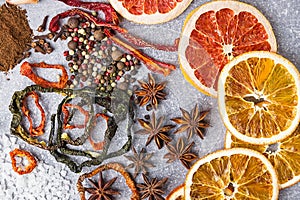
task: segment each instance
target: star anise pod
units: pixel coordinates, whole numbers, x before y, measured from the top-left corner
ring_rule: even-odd
[[[151,74],[148,74],[148,83],[145,82],[141,80],[138,80],[139,83],[141,87],[141,89],[136,91],[135,92],[136,95],[143,98],[140,101],[139,105],[142,106],[146,105],[149,102],[154,109],[157,109],[159,99],[160,100],[164,100],[166,95],[167,94],[162,91],[166,86],[166,82],[163,82],[158,84],[157,85],[155,80]]]
[[[149,134],[149,136],[146,143],[146,146],[154,139],[159,149],[161,149],[163,145],[164,142],[167,143],[171,141],[171,137],[170,139],[167,135],[167,133],[175,126],[171,125],[163,125],[165,118],[164,116],[160,117],[157,121],[156,118],[155,114],[153,111],[150,121],[146,121],[142,119],[138,119],[138,121],[143,128],[135,133],[140,134],[146,135],[144,134]]]
[[[149,179],[145,174],[142,174],[144,181],[144,183],[138,184],[137,185],[138,189],[139,188],[141,195],[141,199],[144,199],[148,198],[148,200],[164,200],[164,198],[160,195],[163,195],[165,193],[163,189],[162,188],[165,183],[168,179],[169,178],[164,178],[160,180],[159,180],[156,178],[154,178],[150,180]]]
[[[182,117],[170,119],[173,121],[178,124],[182,124],[181,125],[174,133],[174,134],[179,133],[186,131],[187,131],[188,135],[188,139],[189,139],[193,136],[192,135],[196,134],[202,139],[204,139],[204,135],[202,131],[202,129],[209,127],[209,124],[204,121],[204,119],[207,115],[209,112],[210,111],[199,112],[199,108],[197,104],[196,104],[194,108],[192,109],[191,113],[181,108],[180,109],[182,113]]]
[[[153,153],[146,153],[146,152],[145,148],[141,148],[143,149],[139,152],[141,153],[137,153],[135,148],[133,147],[132,146],[133,156],[124,156],[129,160],[133,162],[126,167],[127,168],[135,168],[134,171],[134,176],[132,177],[136,178],[138,174],[138,173],[142,171],[145,175],[147,173],[147,169],[155,167],[156,166],[149,162],[149,160],[153,155]]]
[[[121,193],[117,191],[110,188],[112,184],[116,181],[117,177],[114,178],[105,183],[102,176],[102,172],[100,172],[98,181],[96,182],[90,179],[88,179],[92,187],[90,188],[85,188],[86,191],[91,194],[91,195],[88,200],[111,200],[112,195],[118,195]]]
[[[196,159],[197,159],[197,155],[194,154],[190,152],[190,151],[192,147],[195,143],[193,142],[188,144],[185,144],[184,140],[181,136],[177,142],[176,145],[172,145],[169,143],[167,143],[167,147],[169,151],[169,153],[165,154],[164,157],[168,159],[167,163],[169,163],[173,162],[177,160],[180,160],[183,165],[188,169],[190,168],[190,162],[191,162]]]

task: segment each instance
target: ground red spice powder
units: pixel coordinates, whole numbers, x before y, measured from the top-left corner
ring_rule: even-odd
[[[26,11],[15,5],[3,4],[0,8],[0,70],[6,72],[13,68],[26,57],[25,53],[30,47],[32,39],[32,31],[27,20]]]

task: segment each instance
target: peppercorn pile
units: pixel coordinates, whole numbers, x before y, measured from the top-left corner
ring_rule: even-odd
[[[99,27],[83,18],[71,17],[66,25],[64,25],[65,29],[64,36],[67,36],[69,50],[65,51],[64,55],[69,62],[68,65],[71,73],[72,73],[68,82],[69,88],[81,88],[85,86],[93,87],[103,92],[110,92],[120,83],[124,82],[124,78],[121,77],[127,72],[139,68],[137,59],[131,55],[124,53],[116,46],[112,42],[103,32],[103,28]],[[126,85],[123,84],[119,87],[126,89]],[[134,70],[132,74],[136,73]]]
[[[3,4],[0,9],[0,52],[0,70],[6,72],[14,68],[16,64],[20,63],[23,59],[30,56],[29,52],[25,52],[30,49],[30,45],[31,41],[32,31],[28,23],[26,15],[26,11],[21,9],[17,6],[8,4]]]

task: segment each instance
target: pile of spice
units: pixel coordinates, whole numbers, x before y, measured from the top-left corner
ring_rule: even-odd
[[[3,4],[0,8],[0,51],[0,70],[6,72],[13,68],[25,58],[31,54],[27,51],[31,48],[30,44],[32,40],[32,31],[28,23],[26,15],[26,10],[21,10],[18,6],[7,4]]]
[[[68,66],[72,74],[68,83],[70,88],[80,88],[84,86],[89,86],[97,89],[103,92],[111,92],[117,85],[117,81],[124,82],[122,76],[128,71],[135,70],[139,62],[136,58],[129,54],[124,53],[116,46],[112,42],[104,33],[102,27],[98,27],[94,24],[80,17],[73,17],[68,20],[67,25],[64,25],[65,29],[64,36],[67,37],[69,50],[65,51],[64,55],[69,62]],[[120,87],[126,89],[128,86],[122,87],[126,84],[122,84]],[[134,71],[130,74],[135,74],[135,71]]]

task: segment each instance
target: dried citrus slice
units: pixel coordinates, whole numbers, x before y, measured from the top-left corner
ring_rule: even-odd
[[[220,75],[218,86],[218,92],[219,110],[225,125],[232,134],[239,139],[254,144],[267,144],[274,143],[287,137],[297,128],[300,118],[300,107],[299,103],[300,89],[300,76],[296,67],[289,61],[278,54],[264,51],[257,51],[243,54],[237,57],[225,66]]]
[[[238,55],[250,51],[261,50],[277,52],[277,47],[276,40],[270,24],[263,14],[253,6],[237,1],[228,1],[220,0],[210,2],[199,7],[189,14],[185,21],[180,39],[178,52],[181,69],[187,81],[199,90],[205,94],[216,97],[217,82],[220,70],[232,59]]]
[[[268,145],[255,145],[244,142],[238,139],[231,134],[228,130],[226,134],[225,147],[227,148],[238,147],[249,148],[258,151],[268,158],[274,167],[278,175],[278,180],[280,188],[287,188],[300,181],[300,124],[295,132],[287,138],[276,143]]]
[[[118,13],[128,20],[138,23],[145,24],[154,24],[163,23],[171,20],[175,18],[181,14],[189,5],[193,0],[134,0],[136,1],[130,0],[109,0],[111,4]]]
[[[244,148],[234,148],[230,149],[217,151],[206,156],[196,162],[188,172],[185,183],[185,199],[188,200],[192,199],[221,200],[229,199],[236,200],[273,200],[277,199],[279,191],[277,176],[273,167],[269,160],[261,154],[252,150]]]
[[[184,200],[184,185],[181,185],[177,187],[172,191],[171,192],[166,198],[166,200]]]

